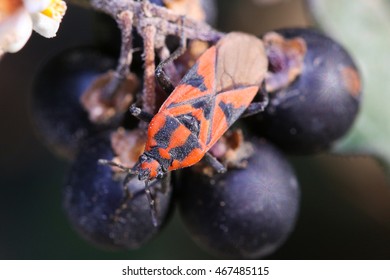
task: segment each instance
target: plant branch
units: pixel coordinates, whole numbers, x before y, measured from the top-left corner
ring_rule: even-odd
[[[108,100],[114,95],[123,81],[128,75],[130,72],[129,68],[132,61],[132,56],[133,52],[132,47],[133,46],[132,42],[133,38],[132,35],[132,31],[133,13],[129,11],[123,11],[115,18],[119,27],[121,31],[121,36],[122,40],[121,45],[121,50],[118,65],[114,75],[109,84],[105,87],[103,95],[103,99]]]
[[[155,113],[155,105],[156,100],[155,93],[155,50],[154,52],[155,43],[156,27],[151,25],[149,26],[145,26],[142,31],[142,36],[144,40],[144,83],[142,99],[143,99],[143,111],[153,114]]]
[[[144,43],[144,50],[143,54],[144,62],[144,83],[142,99],[144,111],[153,114],[155,113],[156,101],[155,90],[156,86],[155,81],[155,50],[161,50],[165,47],[165,40],[167,35],[172,35],[191,40],[199,40],[214,43],[218,41],[224,34],[213,29],[207,23],[191,19],[175,13],[168,9],[152,4],[148,1],[137,2],[133,0],[90,0],[90,4],[93,8],[106,13],[116,19],[122,32],[122,44],[121,53],[115,77],[111,83],[107,87],[105,96],[108,97],[114,94],[120,83],[124,79],[128,73],[132,58],[132,27],[136,28],[139,34],[143,37]]]
[[[183,17],[163,7],[157,6],[146,1],[140,2],[136,2],[133,0],[91,0],[91,6],[96,9],[106,13],[115,18],[124,11],[128,11],[134,13],[134,19],[133,24],[139,32],[146,26],[150,25],[158,27],[158,35],[174,35],[179,36],[183,33],[186,38],[191,40],[196,39],[211,42],[217,42],[224,34],[211,28],[208,24],[185,17]],[[182,26],[177,25],[182,21]]]

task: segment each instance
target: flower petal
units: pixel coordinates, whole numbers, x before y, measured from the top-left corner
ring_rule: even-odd
[[[49,38],[55,37],[57,32],[58,31],[60,22],[57,21],[40,13],[33,13],[35,14],[31,14],[31,16],[33,23],[33,30],[35,31],[44,37]]]
[[[51,0],[50,4],[43,10],[39,12],[59,22],[61,22],[64,15],[67,9],[67,6],[65,2],[61,0]]]
[[[4,52],[9,52],[13,53],[19,51],[26,43],[30,37],[32,32],[32,21],[30,16],[25,9],[21,8],[10,16],[1,21],[0,28],[0,49]]]
[[[51,1],[52,0],[23,0],[25,8],[26,8],[29,13],[36,13],[41,11],[45,9],[50,5]]]

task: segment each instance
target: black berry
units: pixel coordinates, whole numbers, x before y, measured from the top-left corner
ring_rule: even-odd
[[[296,153],[306,153],[317,152],[329,148],[333,142],[343,136],[351,126],[358,112],[361,96],[361,80],[356,66],[348,52],[332,39],[312,29],[296,28],[298,29],[282,29],[275,32],[287,39],[299,38],[303,39],[306,45],[306,52],[304,57],[302,71],[290,85],[274,92],[270,92],[270,103],[265,112],[256,119],[262,119],[257,124],[256,129],[286,151]],[[270,70],[276,73],[289,62],[270,57]]]
[[[68,159],[74,157],[78,149],[81,140],[95,132],[99,129],[89,121],[87,113],[81,105],[80,100],[81,95],[98,75],[106,71],[115,67],[116,61],[110,56],[94,48],[75,48],[61,53],[50,59],[42,68],[36,76],[31,98],[33,119],[34,124],[38,133],[46,144],[57,154]]]
[[[254,149],[253,155],[248,161],[247,167],[242,169],[231,169],[227,173],[217,175],[212,178],[198,173],[190,169],[183,170],[184,174],[179,192],[179,205],[182,218],[193,239],[201,246],[220,256],[235,258],[258,258],[263,257],[275,251],[286,239],[293,229],[298,212],[300,193],[296,177],[288,162],[278,150],[264,141],[256,140],[252,142]]]
[[[144,190],[144,183],[135,178],[128,183],[129,190],[133,194],[133,198],[127,201],[126,207],[119,210],[123,205],[124,200],[123,181],[123,172],[113,172],[111,167],[97,164],[99,159],[112,159],[114,155],[109,137],[103,136],[89,138],[83,145],[73,165],[67,180],[64,192],[64,207],[71,224],[83,237],[101,247],[121,249],[134,249],[143,245],[158,233],[167,220],[171,204],[171,192],[164,194],[156,191],[160,183],[156,184],[152,189],[155,193],[158,213],[157,218],[159,226],[155,227],[152,222],[150,208]]]

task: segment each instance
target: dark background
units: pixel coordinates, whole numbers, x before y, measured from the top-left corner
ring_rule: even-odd
[[[139,250],[124,252],[109,252],[98,249],[81,239],[70,227],[61,207],[61,189],[69,164],[51,154],[35,137],[30,120],[29,94],[34,75],[42,61],[61,50],[74,46],[94,43],[96,36],[92,28],[93,14],[77,7],[70,7],[56,39],[47,40],[35,34],[24,49],[18,53],[5,56],[0,63],[0,156],[0,259],[204,259],[213,258],[191,241],[176,214],[167,228],[146,246]],[[361,157],[348,158],[326,155],[291,158],[300,181],[302,193],[301,209],[295,230],[282,248],[268,258],[276,259],[390,259],[390,188],[381,169],[372,159]],[[310,25],[303,2],[298,0],[283,1],[279,4],[263,7],[255,6],[252,1],[229,1],[219,0],[218,4],[219,14],[217,27],[224,31],[239,30],[255,34],[281,27]]]

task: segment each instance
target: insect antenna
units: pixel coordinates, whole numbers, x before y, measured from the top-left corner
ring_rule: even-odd
[[[111,161],[104,159],[98,159],[98,164],[102,165],[115,167],[120,169],[124,172],[127,173],[122,183],[124,195],[121,202],[119,207],[116,210],[112,218],[113,218],[114,221],[118,221],[121,214],[122,214],[123,210],[127,208],[127,203],[133,198],[133,194],[132,193],[128,187],[128,183],[134,178],[137,172],[136,171],[136,166],[132,168],[130,168],[121,164]]]
[[[135,168],[131,168],[115,162],[114,161],[110,161],[105,159],[99,159],[98,162],[98,164],[102,165],[106,165],[116,167],[120,169],[125,172],[130,173],[128,174],[132,175],[136,174],[136,170],[133,169]],[[127,175],[126,178],[124,179],[127,179]],[[131,179],[130,177],[129,179]]]
[[[145,183],[145,192],[149,203],[151,214],[152,222],[155,227],[159,226],[158,225],[157,216],[157,211],[156,206],[155,199],[152,194],[149,185],[149,180],[146,180]]]

